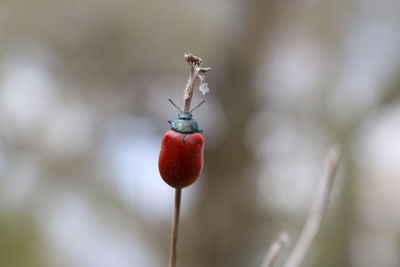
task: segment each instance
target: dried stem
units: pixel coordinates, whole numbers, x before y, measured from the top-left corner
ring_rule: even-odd
[[[186,61],[190,64],[190,72],[188,80],[185,88],[184,95],[184,108],[183,112],[187,113],[190,112],[191,100],[193,95],[195,80],[199,78],[199,74],[202,74],[211,70],[211,68],[204,68],[200,67],[202,59],[189,53],[186,53],[185,56]],[[178,236],[179,224],[180,212],[182,189],[180,188],[176,188],[175,195],[174,211],[173,216],[172,226],[171,239],[170,256],[169,267],[176,267],[177,257],[177,248]]]
[[[190,73],[186,85],[184,93],[184,107],[183,112],[187,113],[190,111],[191,101],[193,95],[194,87],[195,82],[198,77],[199,74],[202,74],[207,72],[211,70],[211,68],[203,68],[199,66],[202,64],[202,59],[189,53],[186,53],[185,56],[186,61],[189,63],[190,67]]]
[[[325,171],[318,186],[316,195],[314,199],[312,207],[304,227],[295,247],[289,257],[284,267],[299,267],[305,255],[309,249],[317,233],[324,213],[326,209],[329,198],[333,185],[340,157],[339,148],[332,148],[326,158],[326,164]]]
[[[176,266],[177,252],[177,243],[178,239],[179,221],[180,214],[181,194],[182,190],[181,188],[177,188],[175,192],[175,198],[174,209],[172,225],[171,240],[170,254],[170,258],[169,267],[174,267]]]
[[[284,247],[288,246],[290,241],[289,238],[288,234],[286,232],[282,232],[277,239],[271,246],[267,252],[264,261],[262,265],[262,267],[272,267],[277,257]]]

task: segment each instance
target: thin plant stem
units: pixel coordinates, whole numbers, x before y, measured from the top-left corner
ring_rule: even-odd
[[[182,190],[181,188],[177,188],[175,192],[175,198],[173,216],[172,224],[171,239],[170,256],[169,267],[176,267],[177,257],[177,246],[178,238],[179,222],[180,214],[181,198]]]
[[[193,94],[193,92],[194,84],[197,78],[197,75],[195,69],[194,64],[192,64],[188,80],[186,85],[184,97],[184,107],[183,111],[186,113],[190,111],[191,101]]]
[[[190,64],[190,72],[186,86],[184,92],[184,107],[183,112],[186,113],[190,112],[191,101],[193,94],[195,81],[199,78],[199,74],[203,74],[211,70],[211,68],[207,68],[201,67],[202,59],[189,53],[186,53],[185,56],[186,61]],[[170,254],[169,267],[176,267],[177,259],[177,250],[178,236],[179,224],[180,212],[182,189],[180,188],[176,188],[175,195],[174,210],[173,215],[171,237]],[[176,105],[170,100],[175,107]]]

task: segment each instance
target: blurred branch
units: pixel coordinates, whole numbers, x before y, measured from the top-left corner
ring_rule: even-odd
[[[335,147],[330,150],[326,158],[326,163],[325,172],[318,186],[316,195],[311,209],[305,225],[299,238],[297,243],[289,257],[284,267],[299,267],[305,255],[309,249],[319,229],[322,217],[326,209],[330,194],[332,190],[340,156],[339,148]]]
[[[288,246],[290,242],[290,240],[289,236],[286,232],[282,232],[277,239],[270,247],[266,254],[262,267],[272,267],[276,259],[284,247]]]

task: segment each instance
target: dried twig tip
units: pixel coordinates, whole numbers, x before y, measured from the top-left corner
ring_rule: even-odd
[[[331,148],[330,149],[327,155],[327,159],[328,164],[333,165],[337,165],[340,158],[341,151],[340,150],[340,146],[338,145],[336,145]]]
[[[289,246],[291,242],[290,237],[288,234],[289,233],[283,232],[282,232],[278,238],[278,242],[282,243],[285,246]]]
[[[290,238],[288,234],[286,232],[282,232],[277,239],[271,246],[267,252],[262,267],[272,267],[275,261],[281,252],[284,248],[290,245]]]
[[[207,83],[205,80],[205,73],[211,70],[211,68],[205,67],[200,67],[202,60],[201,58],[193,55],[189,53],[185,53],[185,60],[189,63],[190,67],[190,72],[188,80],[185,88],[184,95],[184,107],[183,112],[186,113],[190,111],[191,99],[193,95],[194,84],[198,78],[200,82],[199,89],[203,95],[210,91]]]
[[[203,60],[199,57],[193,55],[189,53],[185,53],[185,58],[188,63],[192,65],[198,66],[201,65],[202,61]]]

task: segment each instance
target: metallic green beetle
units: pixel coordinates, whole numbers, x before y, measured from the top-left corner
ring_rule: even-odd
[[[189,112],[182,112],[182,111],[170,98],[169,101],[181,112],[178,114],[178,118],[173,119],[168,121],[171,125],[171,129],[182,134],[199,133],[203,132],[204,131],[199,129],[198,123],[193,117],[191,113],[193,110],[197,109],[200,105],[204,103],[206,101],[203,101]]]

